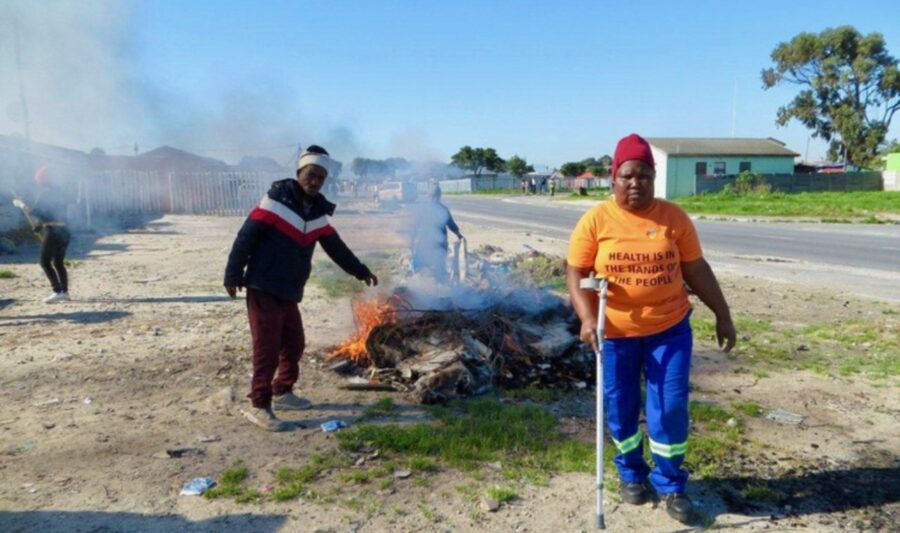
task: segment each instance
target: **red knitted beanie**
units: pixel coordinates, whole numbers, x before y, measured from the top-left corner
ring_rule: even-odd
[[[619,140],[614,155],[612,165],[612,175],[614,178],[620,165],[625,162],[631,160],[643,161],[653,167],[655,163],[649,143],[643,138],[637,134],[633,133]]]

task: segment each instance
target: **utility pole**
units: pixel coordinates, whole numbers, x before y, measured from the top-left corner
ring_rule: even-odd
[[[20,46],[20,39],[18,19],[13,16],[12,20],[14,47],[19,89],[20,95],[21,109],[23,114],[24,130],[25,137],[28,142],[31,142],[30,129],[30,122],[22,72],[22,68]]]

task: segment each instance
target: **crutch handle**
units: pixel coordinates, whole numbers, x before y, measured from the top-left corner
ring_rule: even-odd
[[[608,278],[602,276],[598,277],[592,277],[584,278],[580,280],[580,288],[584,290],[589,290],[600,291],[603,287],[605,281],[608,285]]]

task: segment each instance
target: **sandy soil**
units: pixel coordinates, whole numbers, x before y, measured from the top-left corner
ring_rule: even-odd
[[[138,230],[102,235],[80,235],[72,247],[71,302],[50,306],[40,303],[48,291],[33,250],[0,259],[18,277],[0,280],[0,480],[0,531],[585,531],[593,529],[593,475],[570,474],[554,476],[547,487],[520,486],[518,499],[486,514],[454,488],[473,479],[450,469],[424,479],[399,480],[392,491],[347,488],[341,498],[366,490],[380,504],[361,509],[296,500],[284,503],[245,504],[177,495],[182,485],[194,477],[213,476],[240,460],[252,471],[251,486],[265,486],[281,466],[299,466],[309,454],[334,447],[335,438],[318,430],[319,423],[336,417],[351,422],[384,393],[343,391],[336,388],[340,378],[324,368],[323,353],[346,337],[353,326],[348,299],[333,300],[312,284],[301,307],[309,340],[298,388],[316,404],[313,410],[286,417],[309,427],[279,434],[268,434],[245,423],[238,413],[249,385],[249,336],[243,301],[229,301],[220,286],[226,255],[241,220],[236,218],[167,216]],[[702,511],[720,527],[829,531],[887,529],[900,518],[897,452],[900,447],[898,382],[831,378],[807,372],[776,374],[762,380],[733,372],[735,362],[717,353],[708,341],[698,339],[694,377],[698,398],[755,400],[768,408],[780,407],[808,417],[800,427],[780,425],[761,417],[751,421],[746,438],[761,443],[759,455],[747,459],[747,475],[778,475],[809,490],[846,486],[845,505],[808,505],[802,508],[746,509],[736,514],[714,482],[696,482],[690,489]],[[865,301],[764,283],[730,273],[721,279],[733,307],[769,320],[809,311],[860,314],[878,312]],[[400,251],[403,241],[399,217],[362,204],[338,214],[334,223],[357,253]],[[606,520],[612,530],[669,531],[684,529],[660,508],[624,506],[610,493]],[[565,244],[518,232],[502,232],[481,227],[462,227],[472,249],[488,243],[518,254],[525,245],[562,256]],[[585,394],[574,417],[564,419],[566,430],[589,439],[593,438],[592,398]],[[854,497],[855,490],[887,491],[878,506]],[[169,459],[163,451],[178,447],[201,448],[204,454]],[[420,410],[410,405],[404,412],[414,419]],[[204,436],[217,436],[215,442],[198,442]],[[481,484],[494,482],[489,472]]]

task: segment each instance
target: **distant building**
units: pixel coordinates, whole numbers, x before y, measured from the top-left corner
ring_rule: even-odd
[[[890,153],[885,156],[885,170],[895,172],[900,171],[900,152],[895,153]]]
[[[772,138],[647,138],[656,163],[655,193],[657,197],[668,199],[695,194],[697,178],[713,179],[748,171],[761,174],[792,174],[794,170],[794,160],[799,154],[786,148],[784,143]]]

